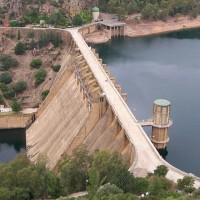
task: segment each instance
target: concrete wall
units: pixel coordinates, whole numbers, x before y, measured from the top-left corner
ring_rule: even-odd
[[[32,118],[33,114],[29,114],[15,113],[17,114],[13,113],[2,113],[4,114],[0,114],[0,129],[9,129],[22,128],[26,128],[31,122],[32,124]]]

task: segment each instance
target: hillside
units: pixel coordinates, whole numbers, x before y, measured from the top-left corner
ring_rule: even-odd
[[[67,50],[61,42],[61,39],[58,45],[54,44],[53,45],[54,41],[45,41],[45,34],[41,34],[42,39],[34,36],[34,32],[28,32],[27,34],[23,34],[21,30],[17,32],[12,29],[0,29],[0,88],[5,99],[4,105],[11,105],[12,100],[16,99],[21,103],[23,107],[37,107],[47,95],[55,79],[56,75],[59,70],[64,54],[66,57]],[[15,48],[19,41],[25,45],[25,52],[20,55],[16,55]],[[36,80],[36,72],[40,70],[41,68],[44,72],[44,80]],[[31,60],[40,60],[41,63],[37,64],[30,66]],[[5,81],[5,76],[2,78],[5,73],[11,77],[11,81],[7,81],[8,77]],[[19,85],[23,81],[25,84],[25,88],[23,84]],[[11,59],[15,60],[12,62],[15,64],[11,64]],[[0,99],[2,104],[2,96]],[[39,73],[39,79],[41,77]]]

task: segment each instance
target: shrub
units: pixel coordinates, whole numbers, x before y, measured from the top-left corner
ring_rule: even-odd
[[[27,83],[26,82],[22,80],[23,81],[19,81],[14,85],[14,89],[16,92],[20,92],[19,93],[23,91],[27,88]]]
[[[47,96],[49,94],[49,90],[45,90],[43,91],[42,92],[42,100],[44,100]]]
[[[37,70],[35,74],[35,83],[38,85],[44,81],[46,76],[46,72],[44,68],[41,68]]]
[[[15,67],[19,65],[19,63],[16,59],[11,57],[10,55],[5,55],[5,54],[1,56],[0,59],[0,64],[1,62],[0,69],[2,71],[7,70],[11,67]]]
[[[3,83],[7,84],[11,82],[12,82],[12,78],[10,74],[8,73],[2,73],[0,76],[0,82]]]
[[[13,87],[14,86],[9,86],[8,85],[7,90],[4,91],[3,94],[6,99],[12,99],[15,95],[15,91]]]
[[[52,68],[54,72],[58,72],[60,70],[61,66],[62,65],[54,65],[50,68]]]
[[[21,109],[21,104],[15,100],[14,100],[11,105],[13,111],[15,112],[19,112]]]
[[[4,83],[0,83],[0,88],[1,92],[4,92],[8,90],[6,89],[8,89],[6,84]]]
[[[16,55],[21,55],[25,53],[25,45],[21,42],[20,42],[15,46],[14,50]]]
[[[33,59],[30,64],[31,67],[34,68],[38,68],[42,65],[42,61],[39,59]]]

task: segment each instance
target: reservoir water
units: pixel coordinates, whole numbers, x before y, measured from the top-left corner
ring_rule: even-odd
[[[122,85],[122,91],[128,93],[128,104],[137,119],[146,119],[152,116],[153,102],[156,99],[163,98],[171,101],[171,117],[174,123],[170,129],[169,134],[170,140],[167,147],[168,153],[165,159],[173,165],[187,172],[200,176],[200,158],[199,154],[200,150],[200,29],[181,31],[162,35],[139,38],[130,38],[124,37],[114,38],[110,41],[104,44],[96,45],[92,45],[99,52],[100,56],[111,72],[112,76],[116,77],[118,84]],[[148,135],[151,129],[145,129]]]
[[[16,157],[16,155],[25,151],[26,144],[25,139],[25,129],[12,129],[8,130],[0,130],[0,162],[8,162]]]

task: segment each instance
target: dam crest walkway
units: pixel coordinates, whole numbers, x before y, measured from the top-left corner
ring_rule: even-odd
[[[130,167],[130,171],[136,176],[145,176],[149,172],[153,172],[158,165],[164,165],[168,167],[169,171],[166,177],[171,180],[175,182],[179,179],[181,179],[185,176],[192,176],[195,180],[195,187],[200,187],[200,178],[190,174],[184,172],[176,168],[165,161],[159,154],[151,142],[141,126],[138,122],[135,117],[114,85],[111,81],[96,57],[88,46],[83,38],[79,32],[79,28],[73,28],[71,29],[66,29],[66,31],[70,32],[76,44],[96,79],[106,97],[106,98],[112,109],[114,113],[118,119],[122,127],[125,131],[126,135],[130,142],[134,145],[136,153],[136,158]]]

